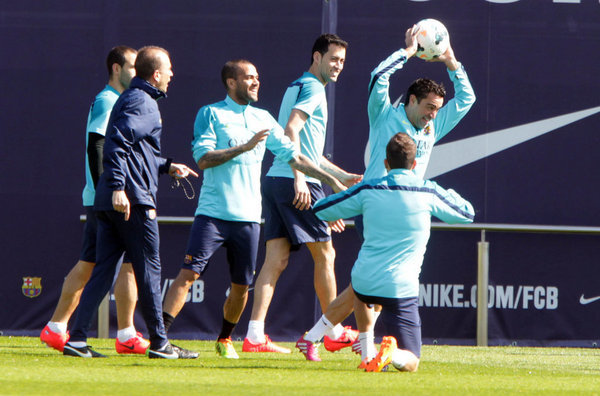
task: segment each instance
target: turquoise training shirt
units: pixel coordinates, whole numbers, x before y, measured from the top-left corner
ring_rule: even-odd
[[[432,181],[424,181],[408,169],[393,169],[383,178],[366,180],[344,191],[319,200],[315,203],[314,212],[321,220],[332,221],[342,218],[348,218],[362,214],[364,221],[364,240],[351,273],[352,286],[358,292],[365,295],[390,298],[418,297],[419,289],[419,276],[429,236],[432,215],[447,223],[471,223],[475,215],[472,205],[452,190],[445,190]]]
[[[108,84],[104,89],[97,94],[89,110],[86,129],[86,147],[87,147],[90,133],[96,133],[105,136],[106,130],[113,106],[121,94]],[[89,161],[86,149],[85,162],[85,171],[86,183],[82,194],[83,206],[94,206],[95,189],[89,166]]]
[[[324,149],[328,114],[325,87],[311,72],[305,72],[301,77],[293,82],[287,89],[281,103],[278,120],[280,125],[285,128],[293,109],[298,109],[307,114],[308,118],[299,134],[301,153],[308,157],[316,166],[320,164]],[[294,178],[292,170],[286,161],[276,158],[266,176]],[[307,176],[305,181],[320,184],[318,179]]]
[[[194,126],[194,138],[192,142],[192,153],[196,163],[209,151],[225,149],[243,144],[250,140],[254,134],[262,130],[269,129],[270,133],[265,141],[261,142],[252,150],[243,153],[220,165],[205,169],[196,215],[203,215],[228,221],[260,222],[262,208],[261,201],[260,182],[262,163],[266,148],[270,150],[278,160],[287,163],[298,155],[297,151],[290,139],[285,135],[283,129],[267,111],[248,105],[239,105],[228,96],[223,101],[203,107],[198,112]]]
[[[403,103],[396,107],[392,105],[389,94],[390,76],[395,72],[403,67],[407,60],[405,49],[400,49],[391,55],[377,66],[371,74],[371,80],[369,86],[368,113],[369,123],[369,160],[364,175],[364,179],[379,178],[387,174],[384,164],[385,155],[385,148],[392,136],[399,132],[404,132],[413,138],[417,145],[416,165],[414,172],[420,179],[424,177],[434,144],[451,131],[466,114],[475,101],[475,94],[464,69],[461,64],[456,71],[448,71],[449,76],[454,85],[455,97],[447,102],[438,112],[436,118],[428,122],[423,129],[417,130],[408,120]]]

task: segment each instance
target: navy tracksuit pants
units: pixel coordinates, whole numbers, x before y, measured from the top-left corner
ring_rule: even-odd
[[[91,277],[82,294],[75,319],[70,334],[70,341],[86,341],[88,331],[97,308],[112,285],[118,263],[124,252],[131,261],[135,276],[138,289],[138,307],[142,314],[149,332],[150,348],[154,350],[161,348],[168,342],[162,316],[161,285],[161,267],[159,253],[159,239],[158,224],[155,216],[150,216],[151,211],[155,213],[153,209],[143,205],[133,205],[128,222],[124,220],[124,214],[113,211],[106,211],[96,212],[98,225],[97,238],[96,264],[93,270]]]

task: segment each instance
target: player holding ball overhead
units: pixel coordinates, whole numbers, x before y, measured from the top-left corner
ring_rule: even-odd
[[[369,87],[368,112],[370,129],[369,136],[370,161],[366,167],[364,179],[382,177],[387,174],[382,162],[385,157],[385,147],[390,138],[400,131],[405,132],[417,142],[416,167],[414,171],[420,178],[424,176],[434,144],[450,132],[467,113],[475,101],[475,95],[464,68],[457,59],[449,42],[446,52],[437,57],[432,58],[427,62],[442,62],[446,67],[450,78],[454,86],[455,96],[444,105],[446,91],[442,84],[425,78],[416,79],[408,88],[403,103],[396,107],[392,105],[389,95],[390,77],[418,52],[419,45],[417,40],[422,31],[416,24],[406,31],[405,38],[406,47],[395,52],[377,66],[372,72]]]
[[[405,95],[404,102],[395,107],[391,102],[389,93],[390,77],[404,65],[425,43],[419,44],[418,39],[423,32],[424,20],[408,29],[405,34],[405,47],[394,52],[372,71],[368,89],[369,95],[368,100],[369,136],[367,152],[368,163],[364,175],[364,180],[386,177],[388,173],[384,165],[386,154],[386,146],[390,139],[399,132],[403,132],[412,138],[416,144],[415,166],[412,171],[419,179],[424,177],[434,144],[450,132],[467,113],[475,101],[475,95],[464,68],[457,59],[447,36],[448,46],[444,53],[436,57],[432,57],[427,62],[442,62],[446,67],[450,78],[454,86],[455,96],[444,105],[446,91],[443,85],[429,79],[419,78],[410,85]],[[325,315],[306,333],[301,341],[315,345],[321,338],[328,327],[342,322],[353,310],[353,293],[350,285],[327,307]],[[362,355],[362,360],[375,358],[374,335],[370,332],[366,334],[360,334],[351,349]],[[355,218],[357,230],[362,234],[362,216]],[[379,313],[375,313],[375,321]]]

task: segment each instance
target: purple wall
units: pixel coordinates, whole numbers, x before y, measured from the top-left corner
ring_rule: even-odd
[[[85,121],[91,100],[107,81],[103,61],[109,48],[120,43],[136,47],[149,44],[161,45],[171,52],[175,75],[169,90],[169,98],[160,104],[165,128],[163,153],[191,165],[190,145],[193,121],[198,107],[222,99],[225,94],[219,79],[220,66],[228,59],[243,57],[255,62],[261,76],[260,106],[276,114],[285,86],[308,68],[311,44],[321,30],[322,3],[318,2],[260,0],[247,7],[247,1],[183,1],[168,5],[152,0],[140,11],[135,2],[85,1],[51,2],[21,1],[0,5],[0,47],[4,55],[0,63],[4,92],[0,99],[0,159],[2,167],[0,203],[5,210],[2,220],[3,241],[1,261],[4,275],[0,281],[0,329],[8,334],[36,334],[52,314],[64,276],[76,261],[80,249]],[[442,186],[454,188],[475,204],[476,222],[592,226],[600,224],[595,188],[600,182],[596,166],[599,80],[595,74],[600,38],[600,3],[594,0],[568,4],[549,0],[532,2],[472,0],[468,2],[388,0],[370,1],[347,0],[337,3],[337,30],[350,44],[345,69],[336,85],[334,162],[351,171],[362,172],[364,147],[368,133],[366,102],[370,71],[393,51],[404,45],[404,30],[424,17],[437,18],[446,24],[458,59],[465,65],[477,95],[477,103],[456,129],[439,143],[449,149],[433,156],[431,167],[448,165],[474,147],[484,152],[480,160],[455,166],[435,178]],[[498,343],[518,342],[590,345],[597,337],[599,303],[579,304],[580,295],[599,296],[596,236],[490,233],[490,286],[502,296],[490,311],[490,338]],[[433,293],[422,303],[423,333],[427,340],[470,343],[475,338],[475,308],[466,305],[476,278],[476,244],[479,232],[433,231],[421,278],[425,292],[441,291],[445,307],[433,306]],[[296,254],[280,282],[266,325],[271,336],[293,339],[311,325],[317,312],[310,276],[312,269],[306,250]],[[175,336],[213,337],[219,328],[221,306],[228,280],[221,251],[205,277],[204,302],[187,304],[172,330]],[[164,278],[176,277],[190,226],[161,225]],[[392,78],[391,96],[396,99],[416,77],[431,77],[452,88],[442,65],[412,60]],[[159,216],[192,216],[197,202],[186,200],[180,190],[171,190],[165,177],[159,191]],[[349,270],[360,244],[353,230],[335,238],[340,288],[347,284]],[[41,277],[42,293],[31,299],[22,294],[23,277]],[[590,114],[559,127],[559,119],[541,125],[519,126],[588,109]],[[500,140],[510,147],[491,155],[499,144],[491,136],[461,147],[462,140],[506,129]],[[541,136],[516,144],[519,136],[540,129]],[[248,308],[236,333],[243,337],[249,312]]]

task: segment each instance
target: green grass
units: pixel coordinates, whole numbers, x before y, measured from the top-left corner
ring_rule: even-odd
[[[298,351],[289,355],[240,353],[240,359],[234,361],[218,358],[214,352],[214,343],[207,341],[180,341],[176,344],[201,352],[198,360],[151,360],[143,356],[118,356],[114,350],[114,340],[91,338],[90,343],[100,352],[108,355],[109,359],[85,359],[65,357],[56,351],[42,346],[36,337],[0,337],[0,395],[32,394],[37,395],[151,395],[155,394],[244,395],[310,395],[315,396],[345,394],[368,395],[491,395],[522,394],[545,395],[563,394],[574,395],[600,395],[600,351],[595,349],[496,347],[485,348],[446,346],[424,346],[419,373],[401,373],[393,369],[383,373],[365,373],[356,369],[360,359],[348,349],[332,354],[321,349],[322,363],[308,362]],[[241,352],[241,342],[235,342],[236,349]],[[291,348],[293,344],[283,344]]]

